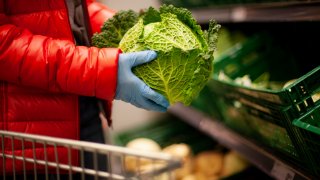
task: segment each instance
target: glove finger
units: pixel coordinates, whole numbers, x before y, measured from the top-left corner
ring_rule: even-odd
[[[166,112],[167,111],[167,107],[164,107],[146,98],[142,98],[144,99],[140,101],[138,107],[140,106],[140,107],[145,109],[148,110],[163,112]]]
[[[157,57],[157,53],[155,51],[147,50],[146,51],[142,51],[138,52],[130,53],[131,54],[132,62],[132,67],[134,67],[151,61]]]
[[[148,86],[145,84],[143,87],[142,94],[144,97],[163,107],[167,108],[169,107],[169,103],[166,98],[162,95],[158,93],[153,90]]]

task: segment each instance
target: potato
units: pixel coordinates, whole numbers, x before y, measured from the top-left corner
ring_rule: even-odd
[[[213,176],[209,177],[203,174],[199,173],[194,173],[196,174],[191,174],[186,176],[181,179],[182,180],[218,180],[219,178],[219,176]]]
[[[160,169],[166,167],[167,164],[166,163],[154,162],[156,163],[144,165],[139,168],[139,170],[141,173],[142,174],[146,173],[150,173],[154,171],[155,170]],[[141,180],[146,180],[150,179],[155,180],[170,180],[170,174],[166,173],[161,173],[163,174],[152,175],[152,177],[149,177],[149,176],[141,178]]]
[[[193,167],[192,156],[192,152],[190,147],[189,146],[189,145],[182,143],[178,144],[175,144],[168,146],[163,149],[163,152],[171,155],[178,158],[181,158],[182,162],[182,167],[174,171],[175,177],[178,179],[180,179],[192,173]]]
[[[190,147],[189,146],[189,145],[182,143],[178,144],[173,144],[164,148],[162,151],[165,153],[167,153],[175,157],[181,158],[183,161],[187,160],[192,157],[192,152]]]
[[[146,152],[160,152],[161,150],[161,149],[160,145],[156,142],[150,139],[146,138],[137,138],[127,143],[126,147],[132,149],[139,150],[141,153]],[[139,167],[144,166],[150,164],[152,164],[152,160],[151,160],[144,158],[138,158],[134,156],[126,156],[125,159],[125,164],[126,170],[136,172]]]
[[[221,172],[221,176],[224,177],[229,176],[236,173],[240,172],[245,169],[249,166],[249,163],[236,152],[235,151],[231,151],[225,154],[223,162],[223,167]]]
[[[207,177],[212,176],[219,174],[222,168],[223,158],[223,154],[219,152],[213,151],[205,151],[198,154],[195,159],[195,171],[203,174]]]
[[[127,143],[126,147],[129,148],[135,149],[143,151],[152,152],[160,152],[161,150],[161,148],[159,144],[151,139],[145,138],[136,138],[138,139],[134,139]]]

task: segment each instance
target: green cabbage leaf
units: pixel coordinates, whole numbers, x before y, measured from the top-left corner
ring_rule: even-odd
[[[178,102],[189,105],[204,87],[212,73],[213,55],[215,51],[220,25],[213,20],[210,21],[208,30],[202,31],[201,27],[192,16],[191,12],[183,8],[178,8],[171,5],[163,5],[157,10],[151,7],[139,15],[133,16],[131,10],[128,16],[132,18],[125,28],[118,26],[120,30],[109,30],[108,34],[117,33],[119,38],[108,39],[105,35],[107,31],[102,29],[102,32],[94,35],[92,41],[95,46],[102,47],[118,47],[124,52],[133,52],[145,50],[155,50],[158,54],[157,59],[148,63],[138,66],[133,69],[134,74],[144,81],[149,86],[166,97],[171,104]],[[121,11],[114,17],[119,17],[120,12],[122,19],[120,18],[116,21],[126,21],[126,11]],[[133,23],[132,27],[127,26]],[[110,19],[106,23],[114,20]]]

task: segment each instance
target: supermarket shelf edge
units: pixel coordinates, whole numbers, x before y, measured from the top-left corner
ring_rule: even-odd
[[[299,2],[286,2],[272,3],[252,4],[248,4],[222,5],[207,7],[202,8],[190,9],[193,15],[198,22],[198,23],[203,24],[208,23],[210,19],[214,19],[221,23],[226,23],[249,22],[285,22],[308,21],[320,21],[320,1],[301,1]]]

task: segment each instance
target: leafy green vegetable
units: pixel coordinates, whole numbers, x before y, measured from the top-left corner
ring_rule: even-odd
[[[109,24],[112,28],[102,30],[101,34],[96,34],[92,40],[94,45],[100,47],[118,47],[124,52],[132,52],[151,49],[157,51],[158,55],[157,59],[149,63],[134,68],[133,72],[153,89],[162,94],[169,100],[170,104],[181,102],[188,106],[206,84],[212,72],[213,54],[216,49],[216,44],[218,36],[218,31],[220,27],[215,21],[210,21],[208,31],[202,31],[200,27],[192,16],[191,12],[183,8],[177,8],[171,5],[162,5],[158,11],[151,7],[140,16],[133,16],[131,12],[120,12],[122,18],[116,19],[122,22],[106,21],[105,26]],[[114,33],[119,35],[115,38],[108,39],[106,34],[110,35]],[[125,29],[130,29],[125,33],[123,33]],[[132,18],[125,19],[126,15]],[[121,38],[120,42],[117,41]]]
[[[95,33],[92,38],[92,42],[94,46],[101,48],[106,47],[118,47],[119,43],[121,40],[123,36],[131,27],[137,23],[139,17],[138,13],[135,12],[131,10],[127,10],[129,11],[120,11],[116,13],[113,17],[108,19],[103,25],[101,28],[101,33]]]

